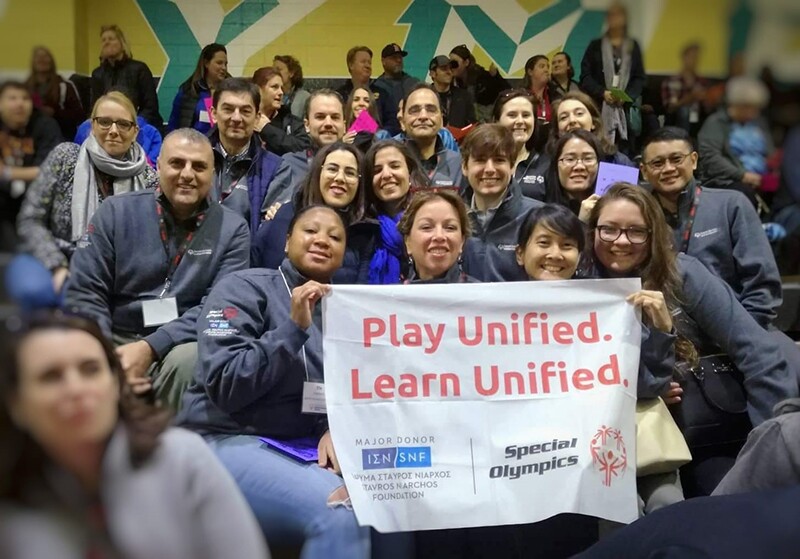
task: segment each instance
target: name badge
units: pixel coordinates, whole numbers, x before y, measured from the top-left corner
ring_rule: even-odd
[[[319,414],[327,414],[324,383],[304,381],[302,400],[302,413]]]
[[[614,75],[612,79],[612,87],[617,88],[619,87],[620,78],[619,75]]]
[[[167,297],[144,301],[143,300],[142,305],[143,319],[145,327],[158,326],[168,323],[178,318],[177,302],[175,297]]]
[[[206,123],[210,123],[210,116],[208,112],[206,111],[200,111],[199,114],[198,118],[199,122]]]

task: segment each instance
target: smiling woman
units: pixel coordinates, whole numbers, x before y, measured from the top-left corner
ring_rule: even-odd
[[[276,269],[254,269],[231,273],[211,290],[198,323],[199,364],[197,382],[187,393],[181,422],[202,434],[215,453],[233,475],[252,508],[268,540],[283,545],[303,545],[303,558],[366,559],[370,556],[370,529],[359,525],[351,509],[333,504],[334,495],[343,483],[324,408],[319,409],[311,398],[311,387],[324,388],[321,299],[332,289],[330,282],[341,265],[348,240],[342,213],[327,205],[310,205],[300,208],[289,224],[288,233],[283,239],[287,255]],[[260,436],[284,442],[291,449],[303,442],[318,449],[318,458],[312,462],[290,458],[265,444]],[[216,317],[224,317],[224,328]]]
[[[545,198],[547,202],[564,205],[574,212],[582,221],[586,222],[593,206],[599,197],[594,192],[599,164],[603,157],[599,142],[593,134],[579,128],[563,134],[555,146],[554,155],[548,170]]]
[[[281,206],[272,219],[263,223],[257,232],[251,248],[251,265],[276,269],[283,259],[285,247],[283,243],[295,212],[312,205],[328,206],[340,215],[348,230],[348,240],[344,263],[335,278],[336,283],[367,283],[369,262],[378,232],[376,222],[364,222],[365,206],[365,190],[362,183],[363,158],[359,150],[352,145],[336,142],[321,149],[311,162],[309,174],[291,201]]]
[[[210,559],[223,556],[235,545],[238,557],[265,557],[265,545],[252,515],[231,478],[198,436],[178,428],[168,428],[169,414],[134,397],[125,387],[123,370],[111,343],[104,338],[96,324],[85,318],[48,312],[13,318],[1,336],[0,401],[0,481],[0,545],[7,559],[58,557],[122,556],[134,559],[154,557],[194,557]],[[234,525],[225,527],[213,518],[220,513]],[[134,527],[128,520],[132,514],[139,519]]]
[[[18,231],[23,253],[11,266],[22,266],[24,282],[10,286],[12,294],[25,308],[59,306],[62,287],[68,275],[69,261],[94,212],[107,197],[125,192],[155,187],[158,183],[157,173],[148,165],[144,151],[135,140],[137,135],[136,112],[130,100],[121,93],[113,92],[98,98],[92,112],[91,134],[81,146],[68,142],[57,145],[42,165],[37,179],[30,185],[18,218]]]

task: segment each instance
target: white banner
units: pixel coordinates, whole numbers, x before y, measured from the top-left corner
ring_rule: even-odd
[[[384,532],[530,523],[564,512],[582,513],[620,522],[632,522],[637,516],[635,457],[635,407],[641,328],[635,309],[624,297],[640,289],[639,279],[468,284],[380,286],[335,286],[323,302],[325,393],[333,442],[358,521]]]

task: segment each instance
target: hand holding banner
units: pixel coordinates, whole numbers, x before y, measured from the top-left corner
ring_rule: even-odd
[[[381,531],[451,528],[535,522],[568,511],[627,522],[637,518],[634,414],[641,330],[635,309],[624,297],[640,289],[639,279],[509,283],[442,285],[414,286],[336,286],[323,302],[324,358],[328,420],[339,460],[358,520]]]

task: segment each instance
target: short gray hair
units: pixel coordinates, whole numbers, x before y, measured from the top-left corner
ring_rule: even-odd
[[[730,79],[726,86],[726,101],[727,105],[747,105],[756,106],[762,109],[768,105],[770,96],[769,92],[765,85],[758,79],[746,76],[739,76]]]
[[[210,148],[212,146],[208,137],[200,132],[192,128],[185,127],[174,130],[166,135],[163,140],[162,145],[167,142],[167,140],[173,137],[183,139],[191,143],[207,144]]]

